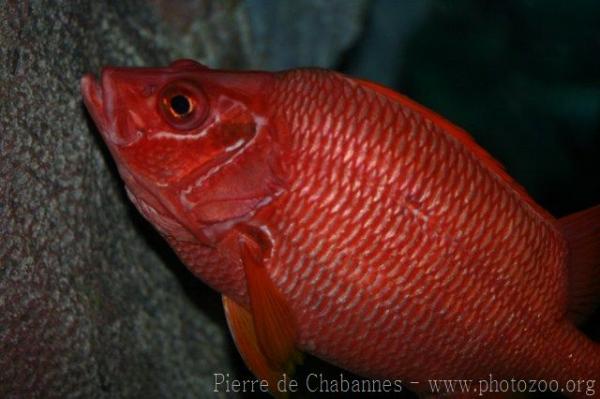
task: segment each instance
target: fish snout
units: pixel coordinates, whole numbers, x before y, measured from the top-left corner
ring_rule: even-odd
[[[98,128],[102,130],[105,123],[103,108],[102,88],[92,73],[88,73],[81,78],[80,85],[84,103],[88,111],[92,117]]]
[[[104,140],[109,147],[116,146],[125,146],[130,144],[140,137],[137,128],[137,124],[132,123],[126,96],[127,90],[120,91],[118,82],[119,68],[107,67],[102,69],[99,80],[96,79],[94,75],[88,74],[84,75],[81,80],[81,87],[84,103],[100,132]]]

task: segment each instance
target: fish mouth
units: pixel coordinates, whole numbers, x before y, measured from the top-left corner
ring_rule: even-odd
[[[103,99],[104,92],[101,85],[90,72],[82,77],[80,85],[84,103],[88,111],[101,132],[105,130],[106,121],[106,117],[104,113],[104,97]]]
[[[123,146],[129,144],[134,141],[135,135],[130,135],[126,134],[122,137],[125,132],[120,131],[119,126],[118,119],[114,112],[115,93],[112,75],[115,68],[103,68],[99,81],[93,75],[89,73],[83,76],[80,83],[84,103],[105,142],[111,150],[114,145]]]
[[[118,146],[120,144],[119,140],[116,136],[116,120],[111,116],[110,109],[106,109],[108,103],[109,108],[112,103],[109,91],[105,88],[110,87],[105,71],[103,70],[101,79],[102,83],[96,79],[94,75],[89,73],[85,75],[81,78],[81,91],[85,105],[114,160],[120,175],[126,183],[133,182],[137,180],[135,175],[124,166]]]

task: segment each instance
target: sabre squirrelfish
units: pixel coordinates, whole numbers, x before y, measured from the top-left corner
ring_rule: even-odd
[[[299,69],[274,73],[214,70],[190,60],[179,60],[164,68],[103,68],[100,81],[88,74],[82,80],[83,99],[115,161],[132,203],[158,230],[194,274],[222,294],[227,320],[237,346],[248,367],[276,391],[275,382],[298,361],[299,353],[306,352],[363,376],[416,382],[439,378],[490,378],[556,379],[563,386],[570,380],[600,378],[600,346],[575,328],[597,306],[600,289],[600,206],[557,220],[541,207],[467,133],[426,108],[382,86],[327,70]],[[426,390],[427,384],[413,385],[418,390]]]

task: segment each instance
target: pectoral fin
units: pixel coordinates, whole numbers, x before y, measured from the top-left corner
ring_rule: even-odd
[[[285,373],[289,375],[294,371],[295,365],[301,361],[301,354],[296,350],[295,343],[296,330],[292,312],[286,300],[269,277],[265,264],[269,261],[270,251],[270,244],[268,240],[260,230],[247,226],[239,231],[239,250],[246,277],[250,309],[248,310],[227,297],[223,297],[227,320],[238,349],[247,365],[256,376],[269,382],[269,388],[273,394],[277,392],[277,383]]]
[[[230,330],[237,348],[247,366],[257,378],[268,382],[270,391],[274,393],[278,392],[278,387],[277,383],[282,377],[282,371],[271,366],[269,362],[260,349],[258,343],[254,327],[254,322],[251,315],[248,311],[226,296],[222,296],[223,303],[228,324]]]

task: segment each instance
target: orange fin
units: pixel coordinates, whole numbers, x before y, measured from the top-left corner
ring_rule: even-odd
[[[278,382],[283,378],[283,373],[280,369],[273,368],[261,351],[258,344],[252,316],[247,310],[226,296],[222,296],[227,322],[237,348],[247,366],[258,379],[267,381],[269,389],[276,397],[284,398],[286,395],[278,390]]]
[[[569,292],[568,315],[569,319],[578,324],[584,322],[600,304],[600,204],[589,209],[569,215],[558,220],[559,227],[563,233],[569,248],[568,274],[569,282]]]
[[[428,119],[443,130],[468,149],[491,171],[518,193],[532,208],[547,219],[553,220],[553,217],[543,208],[536,203],[529,195],[524,188],[509,175],[502,164],[490,155],[487,151],[477,144],[475,140],[464,130],[428,108],[405,96],[379,84],[365,80],[356,78],[347,78],[353,82],[368,90],[373,91],[383,96],[412,110]]]
[[[250,311],[246,310],[231,300],[224,297],[224,301],[228,322],[237,346],[249,368],[259,377],[268,381],[271,392],[276,393],[278,388],[277,383],[285,372],[288,376],[293,373],[296,365],[302,361],[301,353],[295,348],[295,339],[296,329],[291,310],[286,300],[271,280],[264,265],[269,261],[271,246],[268,236],[260,230],[249,225],[238,226],[240,255],[246,276],[248,295],[250,302]]]
[[[245,230],[240,238],[240,253],[246,276],[249,299],[259,346],[271,365],[282,370],[287,370],[295,364],[298,359],[298,354],[295,348],[295,338],[296,330],[291,310],[287,302],[268,275],[265,265],[270,255],[270,243],[263,231],[245,225]]]

